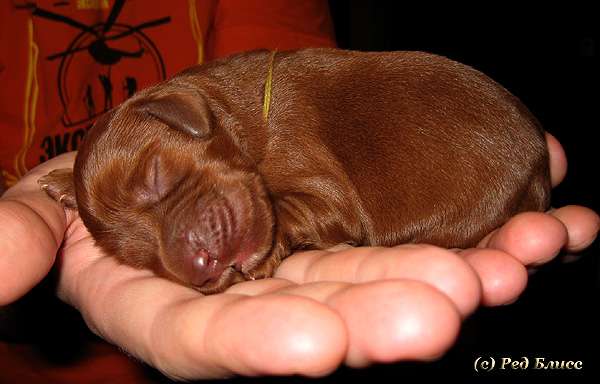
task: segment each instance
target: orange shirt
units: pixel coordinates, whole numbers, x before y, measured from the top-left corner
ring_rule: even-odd
[[[119,0],[2,0],[0,4],[0,165],[2,175],[9,185],[14,184],[30,168],[61,153],[76,150],[84,135],[99,114],[120,103],[136,91],[161,80],[191,65],[241,51],[262,48],[283,50],[314,46],[335,46],[327,0],[128,0],[123,3]],[[69,366],[57,366],[43,359],[27,346],[0,342],[0,383],[148,383],[140,365],[106,343],[95,343],[90,348],[91,352]]]
[[[325,0],[130,0],[126,1],[116,0],[13,0],[0,2],[0,129],[0,169],[9,186],[34,166],[64,152],[75,150],[96,117],[124,100],[140,89],[164,79],[189,66],[240,51],[262,48],[283,50],[312,46],[335,46],[327,4]]]

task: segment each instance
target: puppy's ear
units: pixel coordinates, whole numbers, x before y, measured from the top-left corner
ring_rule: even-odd
[[[52,198],[63,205],[64,207],[77,210],[77,206],[74,189],[73,178],[73,173],[72,169],[57,169],[38,179],[38,183],[42,189]]]
[[[162,122],[172,128],[195,138],[201,139],[209,136],[211,132],[212,114],[204,97],[199,93],[193,90],[177,90],[163,95],[159,95],[147,100],[142,99],[136,105],[139,109]]]

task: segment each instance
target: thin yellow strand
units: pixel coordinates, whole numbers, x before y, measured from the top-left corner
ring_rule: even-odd
[[[25,86],[25,93],[23,115],[24,128],[23,137],[23,143],[14,160],[14,165],[16,176],[11,175],[7,178],[21,178],[27,172],[26,161],[25,163],[27,152],[32,144],[35,131],[36,130],[35,123],[37,104],[39,89],[37,75],[37,65],[39,49],[33,38],[33,23],[30,18],[28,21],[28,38],[29,52],[27,74]]]
[[[271,53],[268,70],[267,78],[265,84],[264,92],[263,109],[263,120],[268,123],[268,119],[271,102],[272,84],[272,80],[274,59],[277,52],[276,50]]]
[[[204,43],[202,29],[200,28],[200,24],[198,20],[196,5],[196,0],[188,0],[188,9],[190,21],[190,25],[193,37],[196,43],[198,52],[197,53],[197,63],[202,65],[204,58]]]

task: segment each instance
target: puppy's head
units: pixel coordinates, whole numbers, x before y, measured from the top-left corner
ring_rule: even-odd
[[[253,269],[262,262],[272,246],[273,228],[272,206],[265,188],[251,161],[241,152],[239,140],[222,127],[212,111],[207,97],[194,88],[170,87],[166,85],[142,93],[101,118],[90,131],[77,156],[73,173],[77,207],[81,217],[100,247],[108,253],[133,266],[152,269],[158,274],[194,287],[205,293],[219,292],[234,282],[250,277]]]

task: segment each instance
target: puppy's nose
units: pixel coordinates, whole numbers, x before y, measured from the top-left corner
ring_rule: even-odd
[[[208,281],[219,277],[222,272],[219,267],[219,264],[217,259],[210,257],[210,253],[205,249],[201,249],[196,252],[188,254],[184,257],[185,270],[190,283],[196,286],[201,286],[208,282]]]

